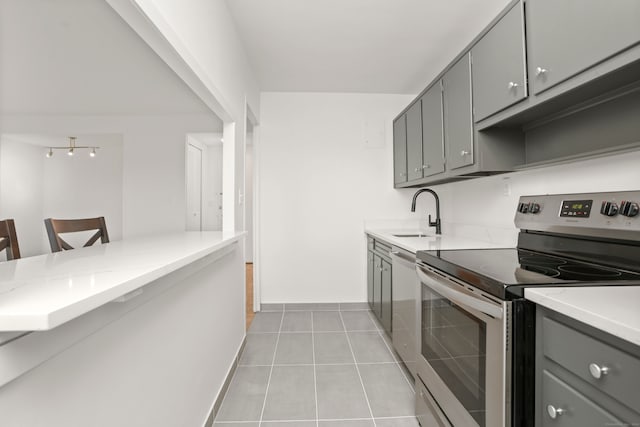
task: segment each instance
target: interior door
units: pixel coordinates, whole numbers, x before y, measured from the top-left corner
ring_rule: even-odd
[[[187,231],[202,231],[202,150],[191,144],[187,144],[187,186],[187,203],[186,226]]]

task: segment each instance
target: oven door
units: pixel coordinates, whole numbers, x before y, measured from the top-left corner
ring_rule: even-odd
[[[421,283],[422,300],[421,315],[421,355],[418,362],[418,375],[450,423],[457,427],[489,427],[510,426],[510,379],[511,367],[509,325],[511,303],[499,300],[467,284],[454,279],[421,263],[416,266]]]

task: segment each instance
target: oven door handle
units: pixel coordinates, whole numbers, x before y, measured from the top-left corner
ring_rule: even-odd
[[[462,292],[442,283],[444,279],[438,275],[417,265],[416,270],[421,282],[448,299],[455,303],[459,303],[468,307],[495,318],[502,319],[503,315],[503,310],[501,306],[482,300],[475,296]]]

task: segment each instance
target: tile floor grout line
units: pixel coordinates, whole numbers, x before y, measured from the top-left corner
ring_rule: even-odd
[[[357,362],[349,336],[342,314],[342,312],[339,312],[340,319],[345,330],[345,333],[347,340],[354,362],[355,362],[356,369],[362,388],[372,420],[373,420],[374,427],[378,427],[377,426],[371,406],[368,395],[364,386],[364,384]]]
[[[272,375],[274,367],[280,335],[280,331],[281,331],[284,319],[284,310],[281,316],[281,320],[280,325],[278,331],[278,336],[276,340],[276,343],[272,360],[271,368],[269,374],[267,384],[265,391],[265,395],[261,412],[260,417],[259,425],[262,425],[264,412],[265,411],[266,403]]]
[[[318,403],[317,382],[316,366],[315,353],[314,330],[314,316],[313,311],[310,311],[311,319],[311,327],[312,349],[313,372],[314,374],[314,387],[315,403],[316,427],[319,427]]]
[[[397,358],[393,351],[389,346],[383,335],[384,331],[379,329],[378,328],[378,333],[380,337],[384,343],[386,347],[391,354],[394,360],[397,367],[400,371],[400,373],[410,387],[411,391],[415,394],[415,384],[411,384],[411,383],[403,371],[400,365],[401,361],[397,359]],[[373,312],[369,311],[368,313],[370,318],[371,318]],[[375,322],[375,318],[371,320]]]

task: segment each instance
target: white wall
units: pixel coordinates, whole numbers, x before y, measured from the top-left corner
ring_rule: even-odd
[[[442,185],[433,187],[440,194],[442,215],[446,226],[454,230],[459,229],[461,225],[468,225],[501,229],[508,231],[515,235],[517,231],[513,223],[516,208],[519,196],[544,194],[638,190],[640,181],[640,151],[628,153],[554,166]],[[505,195],[505,186],[509,187],[510,195]]]
[[[43,184],[44,180],[43,165],[43,148],[13,140],[6,136],[0,136],[0,219],[13,218],[15,222],[21,256],[25,257],[43,253],[43,248],[46,243],[44,231],[43,217],[44,191]],[[5,259],[4,250],[1,256]]]
[[[191,0],[186,8],[183,3],[172,0],[134,0],[136,4],[150,22],[161,32],[164,37],[204,84],[209,92],[214,96],[224,111],[215,112],[228,123],[225,127],[225,150],[231,148],[234,154],[233,195],[225,188],[225,211],[233,212],[233,218],[224,217],[225,228],[243,229],[243,207],[239,196],[244,193],[244,149],[246,114],[246,106],[249,105],[256,116],[260,117],[259,89],[235,26],[234,21],[224,0]],[[116,10],[121,11],[118,0],[107,0]],[[234,132],[228,133],[230,122],[235,124]],[[129,22],[136,29],[134,22],[130,18]]]
[[[403,95],[280,93],[263,93],[261,100],[262,112],[258,179],[260,183],[258,197],[261,211],[260,234],[261,299],[263,303],[276,302],[300,302],[365,301],[364,263],[365,257],[364,219],[409,217],[410,197],[413,191],[397,191],[392,189],[392,120],[413,97]],[[370,122],[369,130],[384,125],[385,132],[381,139],[371,138],[369,144],[365,143],[364,121]]]
[[[366,266],[364,220],[423,219],[435,212],[433,198],[427,194],[419,197],[415,214],[409,212],[414,189],[395,190],[392,186],[392,136],[391,121],[410,99],[403,96],[344,94],[266,93],[262,95],[262,115],[260,161],[261,242],[259,249],[261,258],[262,302],[366,301]],[[519,195],[571,192],[636,190],[640,179],[640,152],[636,152],[561,165],[434,186],[440,197],[444,233],[465,235],[510,246],[516,245],[517,232],[513,220]],[[384,147],[367,148],[363,141],[363,120],[384,120],[386,127]]]

